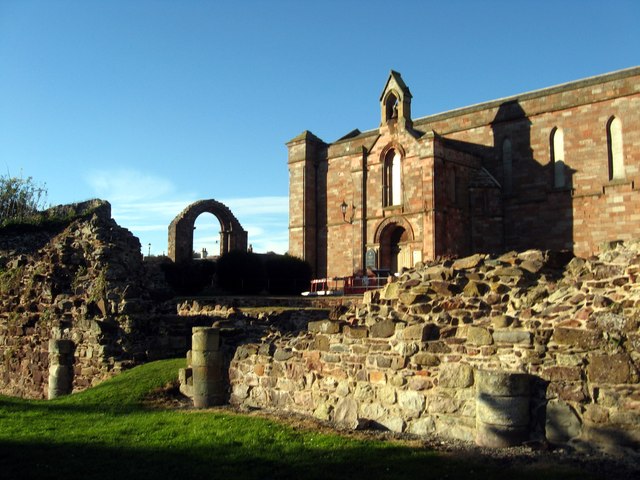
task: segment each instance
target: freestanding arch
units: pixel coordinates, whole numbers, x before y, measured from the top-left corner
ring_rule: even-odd
[[[203,213],[212,213],[219,221],[221,226],[220,237],[220,255],[233,250],[239,250],[246,251],[248,243],[247,233],[243,228],[227,206],[213,199],[196,201],[182,211],[170,224],[168,230],[168,255],[176,263],[192,261],[193,247],[193,232],[196,219]]]

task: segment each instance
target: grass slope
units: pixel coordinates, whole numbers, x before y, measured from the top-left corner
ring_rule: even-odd
[[[166,478],[195,479],[221,478],[226,479],[317,479],[340,478],[358,479],[529,478],[586,478],[585,473],[561,471],[518,471],[497,469],[478,462],[472,463],[426,450],[407,447],[388,442],[354,440],[342,436],[299,431],[269,420],[217,412],[154,410],[144,408],[143,401],[149,392],[175,379],[185,360],[171,360],[152,363],[135,368],[90,390],[52,401],[29,401],[0,396],[0,477],[4,479],[162,479]]]

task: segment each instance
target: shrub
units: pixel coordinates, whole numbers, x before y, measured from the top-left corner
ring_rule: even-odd
[[[217,267],[215,262],[206,260],[200,261],[196,261],[180,264],[176,264],[167,259],[160,263],[160,267],[164,274],[167,282],[175,292],[181,295],[193,295],[198,294],[208,287],[212,286]]]
[[[267,289],[271,294],[278,295],[298,295],[303,291],[308,290],[311,278],[311,268],[308,263],[296,257],[286,255],[266,254],[265,266],[267,281]]]
[[[218,286],[229,293],[238,294],[247,294],[251,295],[260,293],[265,287],[264,268],[259,255],[251,252],[237,251],[231,251],[221,256],[217,262],[217,266]]]
[[[249,252],[232,251],[222,256],[218,261],[218,286],[229,293],[238,294],[256,294],[264,292],[275,295],[296,295],[303,291],[308,289],[311,276],[311,269],[308,263],[293,256],[272,254],[261,255]]]
[[[8,176],[0,176],[0,225],[8,222],[23,220],[32,216],[45,206],[47,195],[46,185],[37,185],[30,176],[25,179]]]

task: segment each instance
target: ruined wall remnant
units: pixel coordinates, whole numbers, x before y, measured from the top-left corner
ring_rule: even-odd
[[[179,263],[191,261],[193,253],[193,235],[194,225],[197,217],[204,213],[210,213],[216,216],[220,223],[221,228],[220,235],[220,255],[233,250],[239,250],[246,251],[248,244],[247,232],[242,227],[230,210],[223,204],[213,199],[197,201],[190,205],[177,216],[171,223],[168,230],[168,255],[174,262]]]
[[[41,398],[77,391],[93,385],[138,362],[187,351],[191,326],[175,315],[168,314],[151,300],[149,280],[142,259],[139,240],[111,219],[110,204],[96,200],[79,204],[56,207],[42,213],[42,225],[15,225],[0,231],[0,394]],[[73,351],[66,350],[72,343]]]
[[[640,243],[613,245],[598,257],[584,259],[541,251],[512,252],[499,257],[480,254],[406,271],[396,282],[366,294],[363,300],[339,315],[308,321],[306,327],[281,332],[265,331],[258,339],[245,336],[243,342],[234,346],[229,366],[230,402],[238,406],[291,411],[350,426],[373,425],[397,432],[458,438],[496,447],[533,440],[560,443],[606,444],[636,448],[640,441]]]

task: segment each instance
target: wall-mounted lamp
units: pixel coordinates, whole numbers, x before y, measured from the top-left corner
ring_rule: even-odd
[[[345,202],[344,198],[343,201],[340,206],[341,211],[343,219],[344,222],[352,224],[354,219],[356,206],[352,204],[350,208],[351,208],[351,212],[349,217],[347,220],[347,211],[349,207],[349,205]]]

